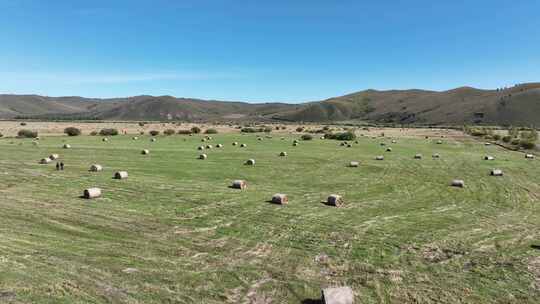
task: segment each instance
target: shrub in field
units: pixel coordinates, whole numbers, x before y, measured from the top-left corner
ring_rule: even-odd
[[[303,132],[304,130],[304,128],[302,127],[298,127],[297,129],[296,127],[296,132]]]
[[[325,137],[326,139],[343,140],[352,140],[356,139],[356,135],[352,132],[348,131],[347,132],[331,134],[326,134]]]
[[[183,135],[191,135],[192,133],[192,131],[190,130],[180,130],[179,129],[178,134]]]
[[[211,128],[212,129],[207,129],[205,132],[205,134],[216,134],[219,132],[215,129]]]
[[[0,138],[4,136],[2,135],[4,134],[0,133]]]
[[[516,138],[514,139],[512,139],[511,144],[514,145],[519,145],[520,144],[520,140]]]
[[[156,130],[153,130],[149,131],[149,134],[152,136],[156,136],[160,134],[160,132]]]
[[[102,136],[115,136],[119,134],[118,130],[113,128],[107,128],[100,130],[99,134]]]
[[[528,140],[523,140],[523,139],[519,141],[519,144],[522,148],[527,149],[531,149],[535,148],[536,145],[535,142]]]
[[[191,130],[191,131],[193,134],[197,134],[201,133],[201,129],[200,128],[195,126],[196,127],[192,127]]]
[[[510,143],[512,139],[512,137],[508,135],[503,137],[502,136],[502,141],[506,143]]]
[[[97,136],[98,134],[98,132],[96,131],[91,131],[89,134],[92,136]]]
[[[272,132],[272,128],[270,127],[266,127],[262,130],[266,133],[268,133]]]
[[[163,133],[168,136],[173,135],[177,132],[176,131],[172,129],[168,129],[163,132]]]
[[[39,132],[26,129],[23,129],[18,132],[18,137],[25,138],[34,138],[38,137],[38,133]]]
[[[146,124],[144,122],[140,122],[137,124],[141,127],[142,127]]]
[[[260,132],[260,129],[258,129],[250,127],[245,127],[241,129],[241,132],[246,133],[255,133]]]
[[[497,141],[501,140],[501,135],[497,134],[495,134],[494,136],[493,134],[493,139]]]
[[[305,134],[301,136],[301,139],[304,140],[312,140],[313,138],[313,136],[309,134]]]
[[[28,124],[26,122],[22,122],[21,121],[20,126],[25,126]]]
[[[68,135],[69,136],[78,136],[82,134],[81,129],[74,127],[68,127],[64,129],[64,133]]]

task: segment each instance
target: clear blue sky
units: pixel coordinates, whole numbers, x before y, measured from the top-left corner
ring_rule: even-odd
[[[220,0],[89,1],[59,0],[0,0],[0,93],[34,93],[52,96],[77,95],[92,97],[130,96],[144,94],[229,100],[298,102],[316,100],[370,88],[379,89],[419,88],[441,90],[467,85],[483,88],[491,88],[523,82],[540,81],[540,0],[509,1],[505,0],[382,0],[378,1],[312,0],[270,0],[266,1]]]

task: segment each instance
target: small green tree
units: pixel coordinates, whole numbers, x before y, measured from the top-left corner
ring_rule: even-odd
[[[201,133],[201,129],[198,127],[195,126],[191,128],[191,132],[195,134],[197,134]]]
[[[68,127],[64,129],[64,133],[68,135],[69,136],[78,136],[82,134],[81,129],[74,127]]]

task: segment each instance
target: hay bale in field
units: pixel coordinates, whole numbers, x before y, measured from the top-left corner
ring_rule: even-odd
[[[233,146],[237,146],[238,144],[238,142],[233,142],[232,144]]]
[[[241,144],[240,147],[242,148],[247,147],[247,144]]]
[[[491,170],[491,176],[503,176],[503,171],[499,169],[495,169]]]
[[[201,139],[201,142],[206,142],[207,140],[208,139],[205,138]]]
[[[354,295],[352,289],[349,287],[346,286],[342,287],[338,287],[326,288],[322,290],[321,303],[326,304],[354,304]]]
[[[488,161],[492,160],[496,159],[492,156],[486,155],[485,157],[484,155],[484,160],[490,160]]]
[[[414,157],[414,159],[422,159],[422,154],[416,154]]]
[[[208,145],[207,144],[206,149],[211,149],[214,147],[212,145]]]
[[[283,157],[287,156],[287,152],[280,152],[279,156]]]
[[[114,179],[124,179],[128,178],[128,172],[126,171],[119,171],[114,174]]]
[[[103,138],[102,141],[104,142],[108,142],[109,139],[107,138]]]
[[[526,154],[525,157],[527,159],[533,159],[536,157],[532,154]]]
[[[331,194],[327,199],[327,204],[333,206],[339,207],[343,205],[344,201],[342,197],[342,196],[335,194]]]
[[[458,187],[463,188],[464,186],[464,182],[465,181],[456,179],[451,182],[451,186],[456,187]]]
[[[156,142],[156,138],[151,138],[151,142]]]
[[[257,139],[258,141],[262,141],[264,139],[262,137],[258,137]]]
[[[255,160],[253,159],[248,159],[245,163],[245,165],[255,165]]]
[[[234,180],[232,184],[232,188],[243,190],[247,188],[247,184],[246,181],[242,180]]]
[[[293,145],[294,146],[298,146],[299,145],[298,142],[294,142]]]
[[[134,136],[136,137],[132,137],[132,140],[138,140],[138,137]]]
[[[396,144],[398,142],[396,140],[392,140],[391,142],[392,144]]]
[[[326,138],[323,136],[321,136],[320,139],[323,140]]]
[[[288,204],[288,198],[286,194],[282,194],[278,193],[279,194],[274,194],[271,200],[272,203],[284,205],[284,204]]]
[[[83,197],[87,199],[91,199],[98,198],[101,196],[102,192],[100,188],[95,188],[89,188],[84,190],[83,193]]]
[[[438,139],[437,144],[443,144],[443,143],[440,139],[439,141]]]
[[[380,155],[381,156],[376,156],[375,160],[379,160],[380,161],[384,160],[384,156]]]
[[[342,142],[341,141],[340,146],[345,146],[348,144],[346,142]]]
[[[71,145],[69,144],[64,144],[63,147],[65,149],[70,149],[71,147]]]
[[[103,167],[102,166],[97,164],[93,164],[92,166],[91,164],[89,171],[94,172],[98,172],[103,170]]]
[[[492,144],[488,142],[487,141],[484,145],[486,146],[490,146]]]
[[[141,152],[142,155],[148,155],[150,153],[148,149],[143,149]]]
[[[381,141],[380,146],[386,146],[386,143],[382,142]]]
[[[221,148],[224,146],[222,144],[218,144],[217,143],[216,148]]]
[[[357,161],[352,161],[349,163],[349,167],[359,167],[359,162]]]
[[[52,154],[48,157],[52,160],[55,160],[59,159],[59,154]]]
[[[440,155],[437,153],[436,153],[432,155],[432,158],[436,159],[440,158]]]
[[[203,160],[207,159],[207,155],[205,154],[200,154],[199,157],[199,159]]]
[[[392,152],[392,148],[390,147],[389,146],[386,150],[386,152]]]
[[[347,147],[347,148],[351,148],[352,146],[352,144],[348,144]]]
[[[203,150],[206,148],[203,146],[199,146],[197,149],[202,151]]]
[[[47,157],[48,158],[43,158],[38,162],[41,164],[47,164],[53,161],[51,159]]]

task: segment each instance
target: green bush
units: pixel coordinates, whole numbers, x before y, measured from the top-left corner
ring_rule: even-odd
[[[21,121],[20,126],[25,126],[28,124],[26,122],[22,122]]]
[[[174,135],[176,132],[175,130],[171,129],[166,129],[163,133],[168,136]]]
[[[309,134],[305,134],[301,136],[301,139],[304,140],[312,140],[313,138],[313,136]]]
[[[503,137],[502,136],[502,141],[506,143],[510,143],[512,141],[512,137],[508,135]]]
[[[266,133],[271,133],[272,132],[272,128],[270,127],[266,127],[262,130]]]
[[[178,134],[183,135],[191,135],[192,133],[192,131],[190,130],[180,130],[179,129]]]
[[[39,132],[26,129],[23,129],[18,132],[18,137],[25,138],[34,138],[38,137],[38,133]]]
[[[98,134],[98,132],[96,131],[91,131],[89,134],[92,136],[97,136]]]
[[[161,133],[157,130],[153,130],[149,131],[149,134],[152,136],[156,136],[160,134]]]
[[[528,140],[520,140],[519,143],[520,146],[525,149],[531,149],[535,148],[536,145],[535,142]]]
[[[356,135],[352,132],[348,131],[347,132],[331,134],[329,133],[325,135],[325,138],[328,139],[340,140],[344,141],[347,140],[352,140],[356,139]]]
[[[516,138],[514,139],[512,139],[511,144],[514,145],[519,145],[520,144],[520,140]]]
[[[495,134],[494,136],[493,134],[493,139],[497,141],[501,140],[501,135],[497,134]]]
[[[197,134],[201,133],[201,129],[200,128],[195,126],[196,127],[192,127],[191,130],[191,131],[193,134]]]
[[[113,128],[107,128],[100,130],[99,134],[102,136],[115,136],[119,134],[118,130]]]
[[[64,133],[68,135],[69,136],[78,136],[82,134],[81,129],[74,127],[68,127],[64,129]]]
[[[216,134],[219,132],[215,129],[211,128],[209,130],[208,128],[205,132],[205,134]]]
[[[304,130],[304,128],[302,127],[298,127],[297,129],[296,127],[296,132],[303,132]]]
[[[2,138],[4,136],[1,132],[0,134],[0,138]]]
[[[141,127],[142,127],[146,124],[144,122],[140,122],[137,124]]]

